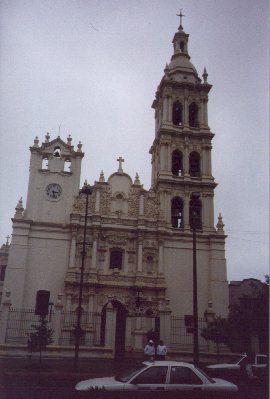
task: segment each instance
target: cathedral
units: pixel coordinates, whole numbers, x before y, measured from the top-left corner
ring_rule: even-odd
[[[152,145],[149,151],[151,155],[151,188],[146,190],[137,175],[132,177],[125,172],[124,159],[119,156],[116,169],[106,181],[102,172],[87,194],[80,190],[81,163],[85,155],[80,141],[75,147],[70,136],[65,140],[59,137],[51,138],[49,132],[41,143],[37,137],[30,149],[30,166],[28,190],[25,208],[22,199],[18,202],[13,219],[13,229],[3,290],[9,290],[13,308],[34,308],[37,290],[46,290],[50,292],[50,301],[54,304],[60,296],[65,311],[78,310],[81,274],[83,278],[83,285],[81,306],[84,312],[96,312],[102,314],[109,303],[117,311],[116,322],[121,324],[126,349],[134,347],[137,338],[148,330],[157,328],[157,320],[164,312],[184,318],[193,314],[193,278],[194,232],[196,236],[198,315],[203,318],[206,311],[226,317],[228,310],[228,287],[226,266],[224,226],[221,215],[214,221],[214,191],[217,185],[212,174],[211,162],[212,140],[214,136],[208,124],[208,94],[212,88],[205,68],[201,79],[190,59],[188,48],[189,35],[185,33],[181,23],[173,38],[173,52],[170,63],[166,65],[152,104],[155,114],[155,126]]]

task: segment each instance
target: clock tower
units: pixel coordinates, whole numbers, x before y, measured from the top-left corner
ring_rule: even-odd
[[[81,149],[83,144],[78,144],[76,151],[72,145],[70,135],[65,142],[59,137],[51,141],[48,132],[41,146],[36,136],[34,143],[30,148],[31,153],[28,191],[26,205],[24,210],[22,199],[18,202],[13,220],[13,230],[5,282],[5,287],[11,290],[13,295],[13,306],[24,308],[33,307],[35,303],[36,290],[48,290],[50,294],[50,301],[56,301],[56,294],[64,291],[64,283],[63,279],[69,261],[70,239],[71,241],[70,217],[74,200],[79,192],[81,165],[81,161],[84,155]]]
[[[48,132],[45,138],[45,142],[40,145],[37,137],[34,141],[34,145],[30,147],[31,154],[28,192],[25,213],[25,217],[30,220],[48,223],[68,223],[75,196],[78,195],[80,181],[81,161],[84,155],[81,150],[82,145],[79,143],[76,152],[71,144],[72,138],[69,136],[66,143],[59,137],[51,141]]]

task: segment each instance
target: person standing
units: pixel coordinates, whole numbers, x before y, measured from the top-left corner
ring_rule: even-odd
[[[161,340],[160,340],[158,345],[157,348],[156,355],[157,353],[157,360],[165,360],[165,357],[167,353],[167,348],[163,341]]]
[[[147,356],[149,361],[153,361],[154,359],[155,353],[155,349],[153,340],[149,340],[147,345],[145,346],[144,350],[144,354]]]

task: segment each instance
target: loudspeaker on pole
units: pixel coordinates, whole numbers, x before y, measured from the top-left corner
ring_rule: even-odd
[[[37,315],[44,316],[48,315],[49,309],[49,303],[50,291],[44,290],[38,290],[36,294],[36,299],[35,314]]]

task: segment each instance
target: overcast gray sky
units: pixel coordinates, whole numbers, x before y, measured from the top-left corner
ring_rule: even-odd
[[[137,171],[146,189],[150,189],[151,164],[148,152],[154,138],[154,113],[151,106],[166,63],[173,53],[171,41],[179,25],[179,19],[176,15],[182,7],[184,31],[190,34],[189,49],[191,60],[201,76],[205,65],[209,74],[208,81],[213,85],[209,99],[209,124],[214,134],[212,157],[213,175],[219,184],[215,191],[215,221],[221,211],[227,235],[226,252],[229,281],[252,277],[263,280],[268,270],[268,54],[268,25],[269,5],[267,0],[93,0],[1,0],[0,7],[1,36],[0,41],[0,90],[0,157],[0,192],[0,244],[4,243],[6,235],[11,234],[11,220],[16,205],[21,195],[25,206],[28,181],[30,146],[37,135],[42,142],[47,131],[56,138],[61,124],[60,136],[65,140],[70,133],[75,146],[81,139],[85,155],[82,168],[82,184],[86,177],[91,185],[103,169],[106,178],[118,169],[116,160],[120,155],[125,159],[124,171],[134,178]]]

